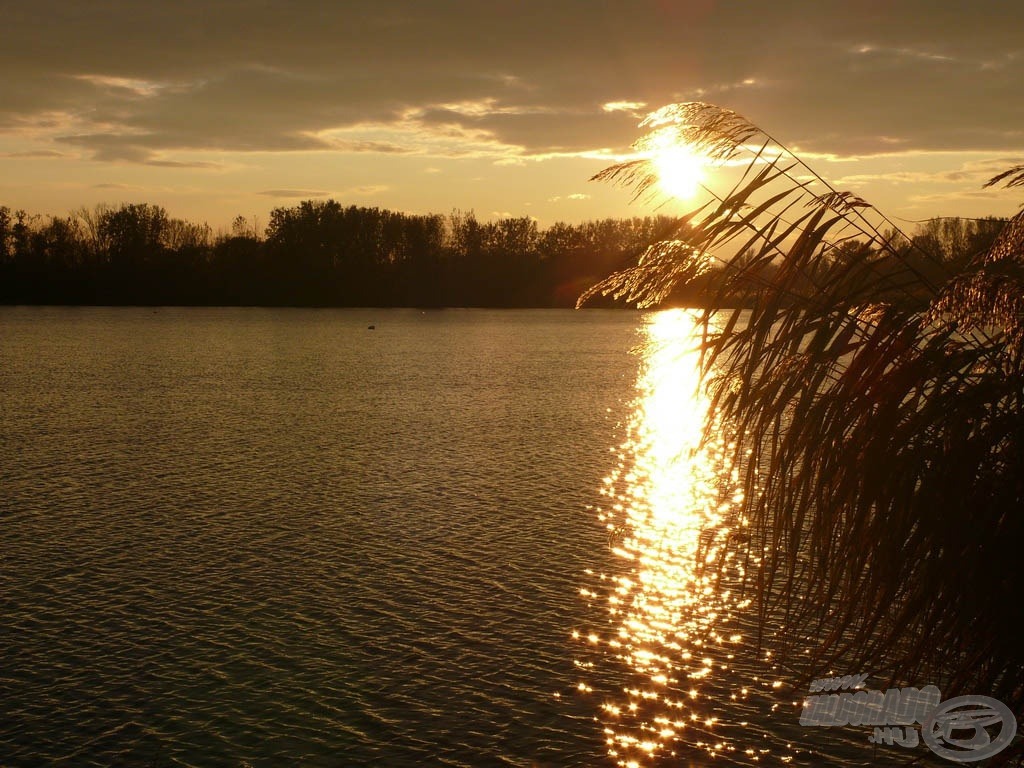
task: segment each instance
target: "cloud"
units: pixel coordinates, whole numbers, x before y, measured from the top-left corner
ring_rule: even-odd
[[[329,197],[332,193],[325,191],[297,189],[275,189],[258,192],[259,195],[276,198],[303,198],[307,199],[312,198]]]
[[[93,159],[103,161],[120,162],[144,162],[153,158],[154,151],[138,145],[139,137],[134,135],[110,134],[84,134],[82,135],[69,135],[56,137],[56,141],[91,151]]]
[[[626,112],[631,114],[635,114],[640,110],[646,107],[646,103],[634,101],[623,100],[619,101],[613,101],[602,104],[601,108],[603,112]]]
[[[1006,191],[995,189],[968,189],[956,191],[911,195],[908,199],[912,206],[928,205],[933,206],[938,203],[955,203],[969,200],[994,201],[1007,197]]]
[[[55,137],[57,141],[89,150],[94,161],[137,163],[156,167],[207,170],[224,169],[224,165],[218,162],[193,160],[187,161],[168,159],[146,144],[151,141],[151,137],[144,134],[87,134]]]
[[[885,152],[897,136],[902,149],[1003,151],[1024,145],[1018,104],[1024,65],[1018,38],[1024,7],[986,1],[962,6],[917,0],[875,6],[870,14],[859,6],[779,0],[769,12],[773,35],[764,35],[765,16],[728,3],[649,0],[595,4],[587,0],[501,4],[459,0],[436,4],[407,0],[326,4],[313,0],[224,0],[215,4],[199,0],[104,0],[82,13],[80,0],[39,0],[4,15],[5,41],[0,50],[0,133],[79,147],[101,162],[178,162],[178,152],[328,152],[437,155],[444,157],[542,158],[607,150],[621,153],[637,136],[636,119],[642,110],[686,98],[712,99],[743,113],[792,146],[840,156]]]
[[[958,168],[933,171],[904,171],[852,174],[837,178],[834,182],[838,187],[861,187],[866,185],[879,183],[920,185],[929,184],[955,184],[962,188],[975,188],[980,187],[994,176],[1010,167],[1024,163],[1024,157],[1004,157],[964,162]],[[915,154],[907,154],[906,158],[914,158]]]
[[[343,195],[353,195],[370,196],[382,193],[390,189],[389,185],[378,184],[373,185],[363,185],[349,188],[343,191]]]
[[[0,153],[0,157],[11,158],[34,158],[38,159],[45,158],[64,158],[69,155],[55,150],[32,150],[30,151]]]
[[[339,141],[327,141],[331,148],[339,151],[355,153],[400,154],[406,154],[413,153],[415,150],[407,146],[402,146],[391,142],[366,140],[359,141],[355,140],[351,141]]]
[[[355,196],[363,197],[376,195],[391,189],[388,185],[377,184],[373,185],[363,185],[352,187],[335,192],[320,190],[296,189],[272,189],[256,193],[262,196],[277,198],[299,198],[308,199],[312,198],[335,197],[341,198]]]
[[[404,153],[440,158],[460,159],[479,158],[495,158],[517,162],[524,151],[523,147],[506,143],[497,138],[492,131],[470,125],[461,125],[452,123],[425,124],[416,116],[405,115],[391,122],[363,123],[322,132],[318,138],[329,144],[343,146],[364,144],[369,136],[375,136],[378,143],[401,148]]]
[[[150,166],[170,168],[195,169],[222,169],[226,166],[220,163],[205,161],[180,161],[161,159],[151,159],[146,159],[145,164]]]
[[[98,88],[107,89],[115,93],[122,91],[129,95],[143,97],[151,97],[167,87],[167,84],[135,78],[88,74],[80,74],[71,76]]]
[[[117,190],[126,191],[140,191],[142,187],[120,183],[99,183],[92,186],[95,189]]]
[[[884,59],[897,60],[902,59],[921,60],[926,62],[949,63],[955,63],[956,59],[952,56],[927,50],[908,47],[894,47],[878,46],[870,44],[861,44],[853,48],[852,52],[858,55],[875,59]]]

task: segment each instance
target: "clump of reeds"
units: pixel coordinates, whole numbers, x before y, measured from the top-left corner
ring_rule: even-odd
[[[868,672],[914,683],[939,682],[945,697],[967,692],[995,696],[1021,714],[1024,703],[1024,609],[1017,566],[1024,556],[1024,213],[1014,216],[990,250],[955,268],[921,247],[872,206],[851,193],[836,190],[778,141],[735,112],[700,102],[667,106],[647,118],[640,150],[664,142],[666,131],[715,162],[730,184],[724,191],[707,190],[707,200],[681,223],[674,239],[652,247],[637,266],[610,276],[584,295],[613,294],[644,306],[657,306],[681,283],[702,275],[713,258],[721,267],[703,293],[706,332],[702,362],[715,411],[741,435],[736,458],[746,469],[742,515],[750,519],[758,564],[754,581],[762,624],[777,623],[806,661],[805,674]],[[609,167],[595,178],[631,186],[639,196],[651,193],[658,178],[651,160],[639,159]],[[990,182],[1024,186],[1024,166],[1017,166]]]

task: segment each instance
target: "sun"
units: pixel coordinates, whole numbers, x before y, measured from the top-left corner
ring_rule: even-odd
[[[684,200],[692,198],[697,192],[702,182],[705,163],[699,156],[686,145],[674,144],[673,145],[658,149],[652,156],[652,161],[659,178],[659,185],[664,192],[676,198]]]

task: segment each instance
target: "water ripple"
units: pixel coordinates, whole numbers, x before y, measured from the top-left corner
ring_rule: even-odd
[[[607,411],[627,401],[634,376],[634,317],[617,313],[74,309],[0,309],[0,448],[0,553],[0,692],[6,708],[0,729],[0,764],[82,766],[593,765],[604,751],[584,704],[571,696],[576,678],[567,639],[586,611],[575,596],[581,572],[604,554],[605,539],[587,508],[600,481],[616,424]],[[365,334],[368,315],[378,330]]]

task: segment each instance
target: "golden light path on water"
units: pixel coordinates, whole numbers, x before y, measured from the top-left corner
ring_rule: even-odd
[[[727,587],[743,577],[738,545],[747,539],[736,510],[742,498],[737,472],[729,462],[732,446],[724,442],[701,386],[699,364],[701,329],[696,310],[669,310],[646,316],[637,399],[616,469],[606,479],[599,516],[606,526],[617,566],[613,574],[593,574],[601,590],[580,590],[589,599],[607,599],[608,629],[574,634],[580,642],[625,666],[620,690],[595,690],[596,676],[579,684],[581,692],[595,698],[609,754],[616,764],[630,768],[665,760],[680,764],[700,764],[717,756],[757,762],[759,750],[734,745],[721,736],[718,718],[722,699],[742,700],[772,682],[732,672],[731,663],[743,639],[734,617],[750,605]],[[710,418],[712,439],[701,441]],[[579,667],[593,667],[593,663],[577,660]]]

